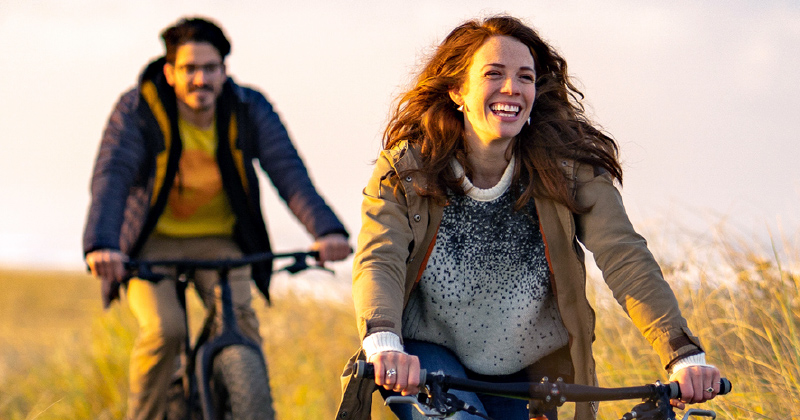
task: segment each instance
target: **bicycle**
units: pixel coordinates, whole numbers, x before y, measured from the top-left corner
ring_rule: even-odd
[[[253,420],[274,418],[267,368],[261,346],[241,332],[235,317],[228,274],[231,269],[245,266],[257,262],[282,259],[292,259],[291,263],[275,271],[288,271],[291,275],[310,268],[328,269],[307,264],[307,258],[318,258],[318,252],[313,251],[272,254],[268,252],[247,255],[237,259],[203,260],[180,259],[172,260],[132,260],[124,263],[130,278],[135,277],[157,283],[167,276],[152,272],[153,267],[174,268],[179,301],[183,309],[186,331],[189,332],[189,318],[186,301],[188,284],[197,270],[216,270],[219,275],[218,283],[221,290],[221,301],[218,308],[207,308],[201,332],[193,343],[188,332],[183,349],[184,366],[177,374],[170,391],[167,419],[172,420],[184,419],[188,420],[235,419]],[[216,310],[221,310],[222,318],[220,325],[215,325]]]
[[[431,373],[422,370],[420,374],[420,393],[416,396],[391,396],[386,399],[386,404],[412,404],[423,416],[431,418],[444,418],[459,411],[463,411],[485,419],[492,420],[487,416],[446,391],[452,389],[487,394],[509,398],[538,401],[533,420],[546,420],[542,413],[569,402],[609,401],[635,399],[640,398],[644,400],[622,416],[620,420],[675,420],[676,416],[669,399],[680,398],[680,388],[676,382],[664,383],[657,381],[653,384],[630,387],[606,388],[565,383],[560,377],[554,383],[545,378],[540,382],[528,382],[499,384],[454,377],[439,372]],[[356,362],[353,374],[356,378],[374,379],[374,369],[371,363],[361,360]],[[710,410],[690,409],[685,413],[683,420],[693,417],[705,417],[716,418],[716,413]],[[718,396],[731,392],[732,386],[728,379],[722,377]]]

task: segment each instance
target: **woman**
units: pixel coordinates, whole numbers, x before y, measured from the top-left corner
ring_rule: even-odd
[[[384,147],[364,194],[362,225],[355,258],[353,292],[362,347],[344,371],[348,378],[354,359],[364,359],[375,364],[375,383],[346,380],[340,416],[359,419],[368,416],[370,395],[377,384],[384,395],[418,393],[419,368],[465,377],[502,382],[561,377],[578,384],[597,384],[591,348],[595,319],[585,295],[585,271],[580,243],[591,251],[614,295],[659,355],[672,380],[680,381],[683,398],[672,405],[707,401],[719,392],[720,371],[705,364],[704,352],[681,315],[675,297],[641,236],[633,230],[613,182],[623,180],[615,142],[588,122],[580,102],[582,95],[568,79],[566,62],[530,28],[513,17],[501,16],[462,24],[448,35],[420,74],[413,89],[402,96],[384,135]],[[461,392],[458,397],[494,418],[529,419],[526,403]],[[595,411],[590,403],[576,406],[576,419],[594,418]],[[408,406],[391,407],[401,420],[418,415]],[[555,409],[546,416],[556,418]]]

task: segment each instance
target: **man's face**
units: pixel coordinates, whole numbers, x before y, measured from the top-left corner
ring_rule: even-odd
[[[221,94],[222,87],[227,78],[223,60],[217,49],[207,42],[189,42],[178,47],[174,64],[167,63],[164,67],[164,73],[168,82],[174,89],[179,104],[188,107],[187,111],[204,112],[214,110],[217,97]]]

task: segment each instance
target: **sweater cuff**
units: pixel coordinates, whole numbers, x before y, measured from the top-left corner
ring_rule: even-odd
[[[363,339],[362,346],[366,354],[366,360],[368,360],[374,355],[381,352],[393,351],[396,352],[405,353],[399,337],[396,334],[386,331],[371,334]]]
[[[706,365],[705,353],[698,353],[678,360],[672,365],[671,369],[671,373],[673,374],[685,368],[692,366],[712,366],[707,364]]]

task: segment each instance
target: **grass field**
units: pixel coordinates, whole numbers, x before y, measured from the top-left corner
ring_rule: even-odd
[[[128,354],[135,336],[135,323],[125,305],[116,304],[108,311],[101,310],[97,282],[83,273],[0,270],[0,282],[4,289],[0,297],[0,419],[120,419],[124,417]],[[686,252],[681,260],[661,261],[664,270],[677,295],[691,327],[704,341],[710,362],[718,365],[734,385],[734,392],[703,406],[716,410],[720,419],[800,419],[800,281],[797,250],[783,243],[780,251],[752,249],[746,242],[729,240],[712,243],[711,256],[698,257]],[[340,395],[338,374],[358,342],[350,302],[310,299],[305,292],[280,292],[274,296],[272,306],[258,305],[277,412],[281,419],[333,419]],[[637,385],[665,378],[654,354],[603,287],[592,287],[591,295],[600,319],[595,350],[600,382],[605,386]],[[601,403],[600,419],[615,419],[634,404]],[[390,419],[388,411],[375,403],[374,419]]]

